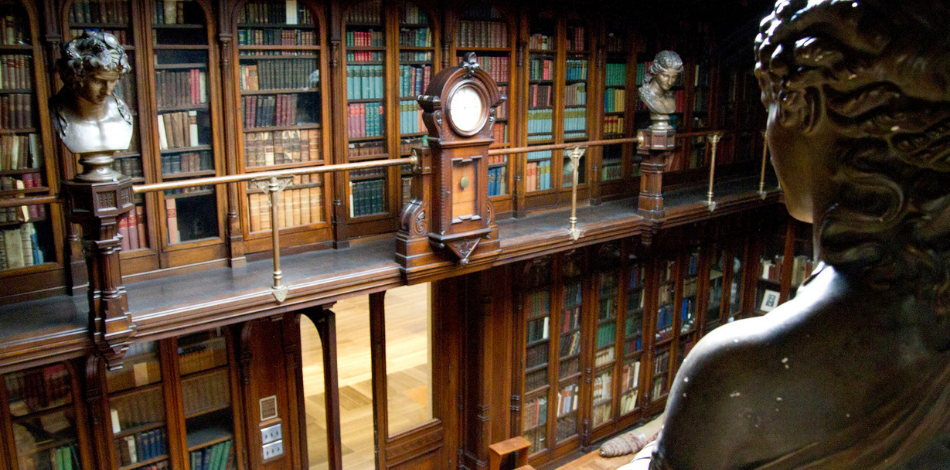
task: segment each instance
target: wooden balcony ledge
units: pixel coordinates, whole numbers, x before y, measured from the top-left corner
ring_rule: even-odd
[[[290,288],[285,302],[277,302],[271,292],[273,263],[269,257],[235,269],[225,267],[127,284],[129,310],[136,328],[135,341],[150,341],[334,302],[342,298],[382,291],[408,283],[425,282],[458,275],[578,247],[618,239],[779,203],[781,192],[773,184],[763,199],[758,192],[758,178],[726,180],[716,185],[716,211],[711,213],[706,206],[706,186],[664,193],[666,213],[662,220],[650,221],[638,216],[636,198],[611,201],[595,206],[579,207],[577,213],[580,238],[575,242],[568,231],[569,208],[498,221],[502,255],[486,260],[476,258],[464,269],[449,261],[435,263],[407,279],[394,259],[395,238],[353,244],[350,248],[336,250],[331,249],[281,257],[284,284]],[[88,324],[86,295],[63,296],[0,306],[0,373],[87,355],[94,351]]]

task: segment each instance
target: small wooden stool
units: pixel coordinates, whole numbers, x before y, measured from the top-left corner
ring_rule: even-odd
[[[510,454],[515,453],[515,462],[516,470],[535,470],[532,466],[528,465],[528,450],[530,443],[521,436],[518,436],[493,444],[489,446],[489,470],[501,470],[500,466],[503,457]]]

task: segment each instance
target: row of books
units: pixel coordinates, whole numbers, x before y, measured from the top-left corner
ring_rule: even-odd
[[[177,149],[195,147],[200,145],[198,129],[198,113],[194,110],[177,112],[158,114],[158,125],[160,150]]]
[[[644,268],[640,263],[636,263],[630,266],[628,281],[628,289],[642,289],[644,281]]]
[[[428,27],[422,28],[411,28],[401,27],[399,31],[399,47],[433,47],[433,38],[431,32]]]
[[[612,322],[598,326],[596,341],[595,341],[597,349],[613,345],[616,339],[616,324]]]
[[[564,110],[564,126],[565,138],[568,137],[568,133],[577,132],[583,133],[586,129],[586,108],[573,108]]]
[[[400,65],[400,72],[399,70],[400,81],[399,96],[404,97],[415,97],[424,93],[427,86],[431,78],[432,69],[431,65],[420,66]]]
[[[345,23],[376,24],[381,24],[382,5],[380,0],[371,0],[359,3],[347,10],[344,17]]]
[[[289,89],[293,88],[307,90],[319,90],[320,80],[319,62],[317,58],[296,58],[298,59],[264,60],[254,64],[242,64],[239,68],[239,75],[241,91],[249,91],[279,89]]]
[[[177,350],[179,365],[179,371],[182,376],[209,369],[227,364],[227,340],[217,329],[199,334],[192,335],[182,339],[178,344]],[[299,180],[295,179],[294,184],[300,184]]]
[[[345,43],[346,47],[385,47],[385,39],[382,31],[380,31],[371,29],[367,31],[359,31],[347,30],[345,37]]]
[[[165,418],[161,389],[153,387],[134,391],[132,395],[123,395],[117,398],[110,399],[111,408],[110,412],[112,429],[114,434],[120,433],[124,430],[132,429],[144,426],[151,426],[163,422]],[[135,364],[140,375],[158,373],[158,361],[142,362]],[[143,377],[138,379],[136,383],[143,384],[150,380],[155,380],[157,377]]]
[[[635,82],[637,86],[642,85],[646,75],[648,72],[652,64],[652,60],[651,62],[642,63],[638,63],[636,67],[636,73]]]
[[[182,173],[187,173],[214,170],[213,154],[206,150],[198,152],[190,152],[171,154],[165,154],[161,156],[161,169],[163,175],[172,175]]]
[[[781,274],[784,262],[784,255],[776,255],[771,258],[760,257],[760,266],[759,275],[760,279],[768,280],[774,282],[780,282],[781,278]]]
[[[0,208],[0,223],[7,223],[28,222],[46,219],[46,206],[42,204],[32,204],[15,207]],[[0,190],[5,191],[21,191],[25,189],[40,187],[42,186],[42,176],[38,173],[23,173],[19,179],[11,177],[0,177]]]
[[[158,342],[146,342],[144,343],[135,343],[130,346],[126,357],[128,358],[123,368],[108,372],[107,377],[108,392],[111,394],[116,392],[147,385],[161,381],[161,371],[158,359]],[[156,389],[155,393],[160,394],[160,390]],[[114,432],[118,432],[122,429],[114,430]],[[116,404],[114,399],[111,404]]]
[[[549,109],[528,109],[527,130],[528,134],[539,134],[543,133],[548,134],[549,139],[552,131],[553,117],[553,111]]]
[[[605,90],[605,107],[604,111],[608,113],[618,112],[622,112],[625,110],[626,90],[617,88],[612,88]],[[607,119],[606,115],[604,119]]]
[[[602,286],[600,296],[598,316],[598,321],[616,318],[617,314],[618,294],[615,284],[612,288],[608,287]]]
[[[32,69],[32,57],[28,55],[18,54],[5,54],[0,56],[0,88],[5,89],[23,89],[28,90],[33,88]]]
[[[422,111],[417,102],[413,100],[404,100],[400,102],[400,134],[408,134],[421,132],[425,130],[425,125],[422,118]]]
[[[564,95],[564,106],[581,106],[586,105],[586,83],[580,82],[581,83],[576,83],[565,86]]]
[[[585,50],[585,39],[586,35],[584,26],[567,26],[567,35],[568,51],[581,51]]]
[[[428,24],[428,17],[424,11],[414,4],[405,4],[401,10],[400,22],[405,25],[423,25]]]
[[[12,416],[24,416],[31,413],[63,405],[71,401],[71,378],[65,364],[59,363],[40,368],[5,375],[5,383]]]
[[[681,332],[687,332],[695,327],[696,313],[696,299],[693,297],[682,299],[681,312]]]
[[[577,410],[579,399],[579,385],[576,383],[571,383],[566,386],[561,388],[558,393],[558,397],[557,416],[564,416]]]
[[[294,29],[242,29],[238,29],[238,46],[312,46],[317,45],[317,33],[313,31]],[[279,51],[276,55],[292,55],[298,51]],[[258,54],[262,52],[255,51],[254,54]]]
[[[495,81],[501,83],[507,83],[509,80],[510,70],[509,63],[510,65],[509,57],[505,56],[482,56],[477,59],[482,69]],[[461,64],[463,57],[461,56],[457,56],[457,62]]]
[[[615,348],[608,348],[598,351],[595,355],[595,367],[599,367],[613,363],[615,358]]]
[[[153,15],[153,24],[158,25],[197,24],[204,24],[204,17],[201,7],[195,2],[191,0],[155,0]]]
[[[532,58],[529,62],[529,80],[553,80],[554,71],[553,66],[553,60],[547,59]]]
[[[382,64],[384,61],[385,53],[380,51],[346,51],[346,57],[347,63],[359,62],[364,63]]]
[[[296,0],[252,0],[246,4],[239,15],[239,23],[264,24],[286,24],[290,25],[301,24],[312,24],[314,21],[311,11]]]
[[[641,337],[642,328],[638,328],[635,333],[629,333],[635,336],[629,336],[625,341],[625,354],[628,355],[641,350],[642,348],[642,335]],[[639,320],[637,323],[640,324]]]
[[[580,314],[580,297],[581,295],[578,284],[572,284],[565,287],[568,291],[572,290],[576,287],[578,290],[576,294],[576,303],[572,300],[567,300],[568,295],[574,297],[574,294],[569,292],[565,294],[566,298],[565,303],[571,305],[562,311],[561,326],[561,332],[566,333],[572,330],[578,329],[580,326],[581,315]]]
[[[546,290],[535,290],[530,293],[526,300],[527,318],[535,318],[548,315],[550,311],[550,292]]]
[[[126,466],[149,460],[163,456],[167,454],[167,437],[164,429],[160,428],[123,437],[116,439],[115,446],[120,466]]]
[[[492,124],[492,134],[493,144],[503,144],[508,142],[507,123],[503,122],[496,122]],[[490,159],[488,163],[493,163]],[[500,160],[504,161],[504,157]]]
[[[549,351],[547,343],[543,343],[534,346],[528,347],[525,354],[525,368],[529,369],[548,363]]]
[[[132,156],[128,157],[115,158],[112,164],[112,169],[127,176],[134,178],[143,178],[144,174],[141,159],[139,156]]]
[[[626,85],[626,63],[607,63],[605,70],[605,85],[608,87],[622,87]]]
[[[550,160],[544,160],[542,161],[528,161],[526,166],[525,185],[527,191],[538,191],[552,189],[551,181]]]
[[[402,137],[400,140],[400,147],[399,152],[401,156],[410,155],[413,148],[418,147],[424,147],[428,145],[428,135],[418,136]],[[424,126],[421,130],[421,132],[425,130]]]
[[[186,416],[191,417],[199,413],[211,410],[216,410],[231,404],[228,372],[226,368],[216,370],[209,374],[192,377],[182,380],[181,389],[182,393],[183,409]]]
[[[612,394],[613,374],[611,369],[607,372],[599,374],[594,378],[592,389],[592,401],[595,403],[611,398]],[[595,423],[598,423],[596,416],[594,418]],[[595,414],[597,409],[595,406]]]
[[[582,303],[582,286],[580,282],[572,282],[566,284],[564,287],[564,294],[563,305],[567,308],[578,306]]]
[[[528,430],[543,426],[547,421],[547,398],[543,396],[534,398],[525,403],[523,413],[523,429]],[[526,386],[526,390],[530,390]]]
[[[577,356],[566,360],[562,359],[559,363],[559,377],[562,379],[574,375],[578,373],[580,369],[580,358]]]
[[[147,240],[147,230],[145,225],[144,206],[140,205],[136,205],[134,211],[130,211],[127,216],[120,218],[118,225],[118,231],[121,237],[121,247],[122,251],[129,251],[148,247]]]
[[[488,168],[488,196],[495,196],[507,194],[507,166],[498,166],[500,167]]]
[[[549,339],[549,332],[550,322],[548,316],[534,319],[527,322],[526,331],[526,343],[529,344],[539,341]]]
[[[529,108],[548,107],[553,106],[553,85],[547,84],[529,84],[528,103]]]
[[[622,165],[619,161],[617,162],[609,162],[605,160],[602,167],[601,172],[601,179],[605,181],[614,180],[622,178]],[[610,132],[605,129],[605,134]]]
[[[27,27],[29,23],[22,17],[18,18],[10,5],[4,5],[0,10],[0,45],[22,45],[31,43],[31,37],[29,29]]]
[[[190,470],[230,470],[233,466],[234,454],[232,451],[232,442],[229,438],[229,440],[201,449],[189,452],[189,466]]]
[[[637,389],[639,381],[640,367],[640,363],[639,359],[634,361],[625,363],[622,368],[621,373],[621,393],[625,393],[629,391]]]
[[[55,447],[47,451],[39,452],[30,456],[20,454],[19,465],[19,470],[77,470],[81,469],[81,464],[79,460],[79,455],[74,443]]]
[[[539,33],[535,33],[529,36],[529,49],[534,50],[553,50],[556,45],[555,37]]]
[[[245,166],[250,167],[267,166],[310,161],[318,161],[322,159],[321,138],[320,129],[296,129],[292,130],[268,132],[245,132],[244,140]]]
[[[499,21],[481,21],[461,20],[457,26],[456,35],[457,48],[464,48],[473,47],[478,48],[482,47],[491,48],[508,48],[508,28],[506,23]]]
[[[129,2],[116,0],[75,0],[69,12],[69,23],[100,23],[127,24],[130,20]]]
[[[383,99],[385,90],[384,81],[384,66],[380,65],[347,65],[346,69],[347,85],[347,100],[372,99]]]
[[[378,140],[374,141],[358,142],[352,142],[348,144],[347,153],[347,157],[354,157],[378,155],[382,155],[386,153],[385,148],[385,142]]]
[[[323,189],[319,182],[317,175],[300,175],[305,176],[311,176],[316,186],[296,188],[292,187],[284,190],[281,194],[278,210],[278,228],[282,228],[302,226],[323,222]],[[257,193],[248,194],[250,232],[268,231],[272,229],[271,212],[267,194]]]
[[[581,331],[573,331],[575,332],[560,336],[559,357],[563,358],[571,356],[579,353],[581,344]]]
[[[32,95],[15,93],[17,94],[5,94],[0,97],[0,129],[7,129],[12,130],[32,128],[34,125],[32,107]]]
[[[175,107],[204,104],[208,103],[207,84],[207,73],[203,70],[195,68],[189,70],[177,71],[160,70],[156,71],[156,102],[159,107]]]
[[[527,392],[535,390],[548,384],[548,370],[546,367],[530,373],[525,374],[525,381],[524,390]],[[540,346],[547,348],[547,342]]]
[[[634,388],[630,393],[622,395],[620,399],[620,404],[619,409],[620,415],[624,415],[633,411],[637,408],[637,403],[639,395],[639,390]]]
[[[37,240],[37,233],[33,224],[28,222],[23,224],[16,228],[2,229],[2,240],[0,240],[0,270],[12,269],[37,265],[45,263],[45,255]]]
[[[813,261],[810,257],[803,255],[793,257],[793,262],[791,282],[791,286],[799,286],[809,277],[814,270],[815,265]]]
[[[0,136],[0,170],[14,170],[37,169],[43,167],[43,156],[40,150],[40,142],[38,134],[34,133],[24,135],[4,135]]]
[[[668,304],[669,305],[664,305],[658,308],[657,315],[657,325],[656,340],[661,341],[670,338],[672,334],[672,327],[674,315],[673,306]]]
[[[347,134],[349,138],[356,138],[382,136],[384,130],[383,121],[385,108],[382,102],[373,102],[371,103],[354,103],[348,105]]]
[[[350,190],[349,198],[350,206],[350,217],[359,217],[377,214],[385,212],[385,204],[384,197],[386,182],[386,178],[349,182]]]
[[[586,80],[588,75],[588,61],[585,59],[567,59],[565,62],[565,78],[567,81],[580,80]]]
[[[401,198],[401,206],[404,208],[411,202],[412,198],[412,176],[401,176],[401,186],[400,190]]]
[[[264,127],[301,125],[310,120],[304,113],[299,113],[298,101],[300,97],[296,94],[279,94],[277,95],[255,95],[243,97],[242,105],[244,114],[244,128],[248,129]]]
[[[591,411],[591,418],[593,422],[593,426],[596,427],[611,420],[613,416],[612,411],[612,401],[608,400],[593,407]]]

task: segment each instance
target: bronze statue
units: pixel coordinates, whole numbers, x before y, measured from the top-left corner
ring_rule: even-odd
[[[660,51],[655,57],[643,81],[643,85],[637,89],[639,97],[653,114],[669,115],[676,111],[675,97],[672,89],[679,74],[683,72],[683,61],[675,51]]]
[[[64,44],[57,64],[64,86],[51,101],[53,123],[58,135],[70,151],[77,154],[108,153],[129,148],[132,132],[132,116],[124,102],[112,93],[122,75],[131,71],[127,55],[113,34],[89,31],[84,31],[82,35]]]
[[[668,397],[665,427],[650,459],[636,460],[629,468],[718,470],[725,469],[950,469],[950,126],[950,5],[929,0],[781,0],[763,23],[756,42],[757,72],[769,116],[767,137],[791,215],[814,224],[814,236],[824,262],[792,300],[761,317],[734,322],[711,332],[687,355]]]

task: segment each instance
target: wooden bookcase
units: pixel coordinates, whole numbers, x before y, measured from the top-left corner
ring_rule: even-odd
[[[47,87],[42,65],[44,55],[39,43],[37,12],[31,4],[8,0],[0,1],[0,18],[3,24],[0,33],[0,198],[7,199],[53,195],[57,192],[58,184],[56,172],[48,151],[51,147],[48,106],[45,91]],[[63,228],[59,206],[47,204],[33,204],[0,209],[0,279],[23,278],[26,283],[31,283],[50,272],[60,268],[62,261]]]
[[[600,138],[611,139],[635,136],[634,121],[634,114],[637,90],[634,84],[636,76],[636,56],[633,37],[626,29],[602,27],[603,31],[600,49],[604,67],[599,73],[602,79],[603,101],[603,112],[601,117]],[[630,180],[639,176],[639,161],[634,161],[633,154],[635,146],[631,144],[615,144],[589,150],[592,154],[599,155],[599,174],[595,176],[599,179],[600,197],[608,198],[631,194]]]
[[[328,130],[324,116],[329,115],[326,83],[327,57],[325,50],[326,30],[322,10],[306,2],[277,2],[260,0],[247,3],[235,10],[237,46],[234,59],[239,86],[235,88],[242,113],[243,138],[240,139],[243,171],[249,173],[278,169],[309,167],[326,164]],[[296,175],[281,195],[281,211],[275,225],[281,229],[281,241],[290,245],[305,245],[330,240],[329,199],[324,175]],[[274,225],[266,192],[256,186],[244,185],[245,196],[242,200],[246,252],[259,252],[271,249],[270,230]]]
[[[5,434],[10,437],[4,450],[15,470],[44,469],[53,470],[91,468],[90,454],[84,450],[89,447],[89,437],[86,433],[84,424],[86,419],[75,371],[70,363],[58,363],[5,375],[2,396],[5,406]]]
[[[511,19],[517,16],[497,6],[484,2],[473,2],[456,12],[457,18],[451,23],[454,28],[453,55],[455,62],[449,65],[455,65],[461,61],[465,53],[474,52],[480,65],[495,81],[499,89],[508,99],[496,109],[496,118],[492,131],[494,141],[490,148],[510,148],[518,125],[512,118],[510,101],[514,90],[515,79],[518,75],[515,59],[515,22]],[[509,213],[513,209],[512,192],[515,168],[510,155],[489,156],[489,172],[488,191],[497,214]]]
[[[433,74],[436,52],[435,48],[436,40],[429,13],[412,2],[403,2],[394,6],[398,9],[398,89],[398,127],[399,131],[398,156],[401,158],[410,156],[412,148],[427,146],[427,132],[422,119],[422,112],[417,101],[418,96],[425,94],[426,88]],[[405,207],[411,199],[411,169],[404,165],[399,170],[399,210]]]

